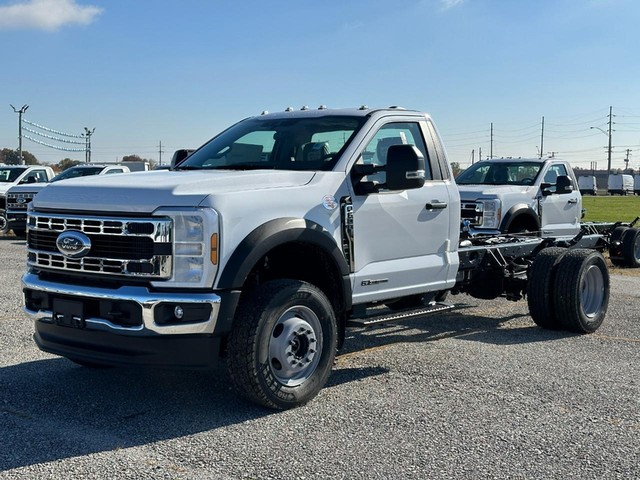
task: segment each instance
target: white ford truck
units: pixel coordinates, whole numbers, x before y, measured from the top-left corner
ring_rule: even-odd
[[[538,159],[507,159],[488,159],[474,164],[459,175],[456,180],[461,195],[462,219],[472,233],[494,234],[499,233],[536,233],[542,236],[574,236],[579,233],[582,214],[582,200],[574,173],[568,162],[556,158]]]
[[[28,211],[28,270],[22,278],[26,312],[35,320],[35,341],[42,350],[63,356],[84,366],[133,365],[208,368],[223,358],[236,391],[252,401],[271,408],[283,409],[301,405],[313,398],[327,382],[337,349],[343,344],[346,329],[440,312],[454,307],[441,301],[447,291],[466,293],[481,298],[527,299],[533,322],[545,328],[593,333],[604,320],[609,298],[609,271],[598,247],[605,247],[597,234],[566,242],[510,236],[460,240],[460,199],[444,149],[431,118],[424,113],[396,108],[331,110],[323,107],[255,116],[236,123],[190,155],[175,169],[118,177],[103,176],[53,183],[34,198]]]
[[[0,233],[4,233],[9,230],[5,211],[7,202],[6,198],[8,190],[14,186],[27,184],[31,185],[40,183],[45,184],[51,180],[55,175],[52,167],[37,165],[0,165]]]
[[[29,204],[32,200],[43,188],[47,187],[50,183],[28,183],[14,186],[9,189],[6,194],[6,217],[7,225],[6,230],[13,230],[16,236],[24,236],[26,229],[26,213]],[[67,179],[97,175],[101,175],[121,173],[126,173],[130,171],[129,167],[122,165],[82,164],[68,168],[51,179],[50,182],[55,182]]]

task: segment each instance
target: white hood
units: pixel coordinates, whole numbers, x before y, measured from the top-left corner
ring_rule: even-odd
[[[458,185],[461,200],[468,201],[473,201],[482,197],[497,197],[516,194],[516,195],[525,196],[529,195],[533,197],[539,188],[534,186],[504,185]]]
[[[209,194],[250,191],[300,186],[308,183],[316,172],[277,171],[273,170],[240,171],[218,170],[177,171],[159,170],[157,171],[84,177],[52,183],[34,198],[33,207],[37,209],[72,210],[98,212],[116,212],[151,213],[159,207],[192,207],[201,204]]]

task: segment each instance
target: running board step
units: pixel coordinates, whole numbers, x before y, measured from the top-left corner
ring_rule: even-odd
[[[347,327],[365,327],[387,323],[391,323],[399,321],[440,312],[447,311],[455,308],[455,305],[446,303],[437,303],[422,308],[389,313],[388,312],[383,315],[354,318],[349,319],[347,323]]]

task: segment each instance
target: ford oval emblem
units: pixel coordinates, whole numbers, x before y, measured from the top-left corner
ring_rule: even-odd
[[[84,257],[91,250],[91,242],[88,236],[81,232],[70,230],[62,233],[57,237],[56,244],[59,251],[65,256],[71,258],[77,258]]]

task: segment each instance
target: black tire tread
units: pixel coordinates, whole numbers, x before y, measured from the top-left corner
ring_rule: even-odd
[[[531,267],[529,273],[527,285],[527,300],[530,314],[534,322],[542,328],[549,329],[561,329],[560,324],[556,316],[553,304],[553,294],[552,290],[557,269],[557,265],[562,257],[568,250],[560,247],[550,247],[544,249],[537,254]]]
[[[265,391],[261,385],[259,377],[263,374],[256,369],[255,356],[260,340],[258,332],[262,321],[262,316],[274,299],[284,296],[289,296],[293,293],[303,291],[312,295],[323,304],[327,311],[331,311],[331,304],[324,294],[316,287],[308,283],[300,281],[283,279],[270,281],[257,287],[255,291],[240,303],[232,331],[228,338],[227,359],[228,370],[232,384],[240,395],[252,402],[273,409],[285,409],[301,405],[305,402],[296,401],[290,404],[284,401],[274,401]],[[333,318],[333,344],[326,345],[330,356],[329,369],[321,383],[320,388],[326,383],[335,355],[337,335],[335,331],[335,318]]]
[[[568,251],[559,262],[554,292],[556,314],[563,328],[569,331],[577,333],[591,333],[599,328],[607,309],[609,296],[609,278],[605,260],[598,251],[587,249],[574,249]],[[597,262],[604,271],[606,293],[600,313],[595,320],[587,322],[582,317],[582,311],[580,301],[582,278],[586,265]]]
[[[640,267],[640,259],[636,258],[635,253],[636,249],[635,248],[636,244],[640,239],[640,230],[636,228],[629,228],[622,234],[622,253],[624,265],[629,267],[636,268]]]

